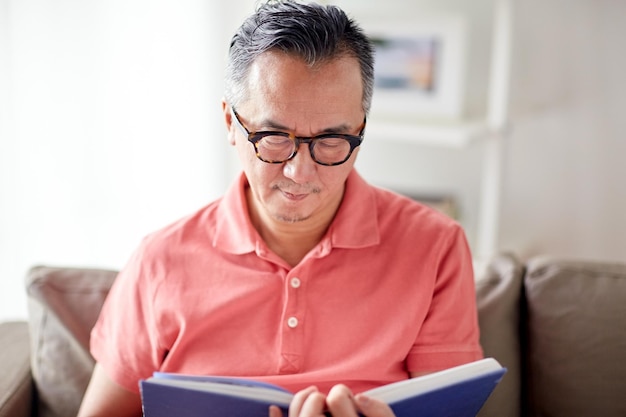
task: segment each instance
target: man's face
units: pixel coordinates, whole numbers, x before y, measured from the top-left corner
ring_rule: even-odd
[[[359,65],[355,58],[347,57],[341,58],[312,69],[299,60],[276,52],[267,52],[259,57],[252,66],[249,78],[249,99],[239,105],[236,109],[242,122],[250,131],[277,130],[293,133],[298,136],[312,136],[330,132],[357,135],[364,119],[362,104],[362,85]],[[349,160],[339,166],[323,166],[313,161],[307,144],[302,144],[294,158],[281,164],[271,164],[260,161],[256,156],[254,147],[240,129],[233,123],[232,114],[228,105],[224,105],[224,109],[230,143],[236,147],[251,189],[248,200],[251,212],[264,222],[273,221],[292,223],[311,222],[328,224],[332,219],[342,199],[346,179],[353,167],[358,149],[354,151]]]

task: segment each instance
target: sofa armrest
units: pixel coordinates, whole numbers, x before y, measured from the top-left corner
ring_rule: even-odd
[[[29,354],[29,334],[27,322],[5,322],[0,324],[0,376],[0,417],[30,417],[33,391],[33,386],[30,369]]]

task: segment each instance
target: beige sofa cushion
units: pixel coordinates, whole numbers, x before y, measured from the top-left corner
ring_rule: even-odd
[[[39,417],[64,417],[75,416],[95,363],[89,352],[89,334],[99,314],[102,305],[116,275],[115,271],[91,269],[67,268],[35,267],[26,276],[26,287],[29,298],[29,319],[31,335],[31,366],[39,400]]]
[[[520,340],[519,336],[520,318],[520,305],[524,268],[514,256],[507,254],[501,254],[490,261],[484,273],[477,277],[476,290],[478,311],[481,334],[481,343],[485,356],[495,358],[508,370],[501,382],[496,388],[480,412],[478,417],[518,417],[520,413],[521,402],[520,395],[521,382],[520,377]]]
[[[570,262],[556,259],[538,258],[530,261],[525,281],[528,307],[528,343],[527,374],[532,375],[527,383],[531,416],[571,417],[626,416],[626,265],[585,262]]]
[[[29,341],[28,328],[26,322],[2,322],[0,326],[0,368],[2,372],[0,379],[0,417],[26,417],[31,415],[32,382],[30,369],[28,345]]]

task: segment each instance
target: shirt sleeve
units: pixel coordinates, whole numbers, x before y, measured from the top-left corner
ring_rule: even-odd
[[[472,258],[465,235],[460,226],[455,225],[441,242],[435,265],[436,277],[430,307],[415,344],[407,358],[407,371],[412,372],[427,372],[440,370],[481,359],[483,354],[480,344]]]
[[[91,333],[90,345],[91,353],[112,380],[132,392],[139,392],[139,380],[152,376],[153,371],[158,370],[167,351],[159,339],[158,328],[156,324],[155,297],[158,286],[158,281],[154,270],[145,259],[146,247],[144,242],[131,258],[126,266],[117,277],[106,299],[99,317]]]

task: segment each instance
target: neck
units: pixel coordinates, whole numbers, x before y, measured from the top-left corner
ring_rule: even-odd
[[[326,232],[327,227],[322,228],[307,228],[300,224],[285,224],[271,225],[263,224],[256,228],[270,249],[288,263],[292,267],[296,266],[320,241]]]

